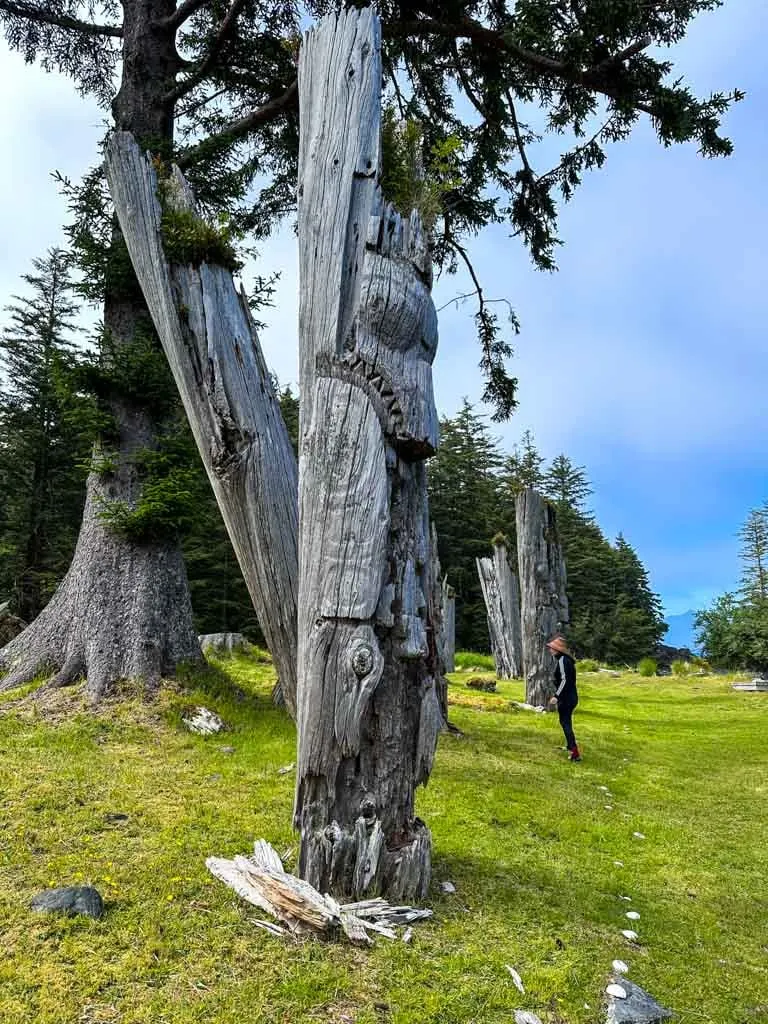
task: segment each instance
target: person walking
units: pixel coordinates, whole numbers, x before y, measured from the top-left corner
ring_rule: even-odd
[[[576,685],[576,668],[565,638],[558,634],[547,643],[547,647],[556,660],[554,676],[556,687],[555,695],[550,699],[550,705],[557,707],[560,724],[563,730],[570,761],[581,761],[581,755],[573,730],[572,719],[573,713],[578,703],[578,695]]]

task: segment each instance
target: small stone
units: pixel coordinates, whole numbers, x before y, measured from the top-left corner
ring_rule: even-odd
[[[612,960],[612,968],[614,972],[620,974],[624,974],[628,973],[629,968],[625,961],[618,959]]]
[[[615,860],[614,862],[614,866],[619,867],[624,867],[624,863],[623,862],[619,860]]]
[[[631,897],[630,897],[626,895],[620,895],[619,898],[624,901],[629,902],[631,902]]]
[[[183,716],[182,720],[187,728],[192,732],[201,735],[211,735],[222,731],[225,727],[223,720],[216,714],[204,707],[196,707],[194,711]]]
[[[277,773],[279,775],[285,775],[289,773],[295,769],[295,763],[292,763],[280,768]]]
[[[633,832],[633,837],[639,839],[643,840],[647,837],[644,834],[638,831],[634,831],[636,832]]]
[[[409,926],[405,931],[402,936],[402,942],[407,944],[411,942],[413,935],[413,929]]]
[[[31,902],[32,909],[43,912],[59,912],[71,915],[84,915],[96,919],[102,918],[103,912],[103,901],[99,892],[91,886],[71,886],[46,890],[36,895]]]
[[[622,999],[626,999],[628,994],[625,988],[615,983],[610,983],[605,990],[606,994],[615,998]]]
[[[236,748],[229,746],[224,745],[219,748],[222,753],[230,755],[236,753]]]
[[[630,929],[622,930],[622,935],[627,939],[631,941],[636,941],[639,937],[637,932]]]
[[[444,881],[440,883],[440,888],[443,893],[448,894],[452,894],[456,892],[456,888],[454,884],[450,881]]]
[[[206,777],[208,781],[216,782],[221,780],[222,777],[221,773],[214,773]]]
[[[609,792],[609,787],[608,787],[604,785],[601,785],[598,787],[602,792],[607,793]]]
[[[611,811],[613,810],[613,806],[611,805],[605,805],[605,808],[603,808],[607,811]]]
[[[658,1004],[647,992],[627,979],[622,978],[622,987],[625,991],[627,996],[623,999],[614,999],[609,1001],[608,1012],[606,1024],[662,1024],[673,1016],[671,1012]]]
[[[624,915],[630,920],[635,921],[640,920],[640,916],[639,912],[632,910],[634,911],[629,911]]]
[[[512,978],[514,984],[521,994],[525,994],[525,991],[521,977],[515,968],[507,964],[505,966],[507,970]]]
[[[515,1024],[542,1024],[541,1019],[535,1014],[526,1010],[514,1010],[514,1018]]]
[[[128,814],[120,812],[108,812],[103,815],[106,822],[121,822],[129,819],[129,815]]]

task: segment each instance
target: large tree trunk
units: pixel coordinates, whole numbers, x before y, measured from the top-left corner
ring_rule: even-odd
[[[417,216],[405,220],[378,201],[381,65],[379,20],[369,8],[328,17],[304,39],[299,70],[301,128],[299,197],[301,425],[299,531],[299,623],[298,756],[295,822],[300,831],[300,874],[321,890],[355,896],[382,892],[395,899],[423,897],[430,879],[431,834],[414,813],[414,790],[429,777],[442,718],[435,689],[435,666],[428,651],[425,623],[429,546],[425,459],[437,445],[437,422],[430,373],[438,336],[427,241]]]
[[[131,258],[182,399],[197,444],[278,673],[285,702],[293,718],[296,712],[298,475],[297,464],[244,295],[236,289],[230,271],[212,261],[195,266],[168,263],[161,239],[161,209],[155,172],[130,135],[116,132],[107,145],[106,166],[112,196]],[[194,199],[177,168],[164,186],[166,202],[178,209],[195,212]]]
[[[522,654],[520,597],[517,577],[511,570],[505,543],[494,544],[494,554],[492,559],[482,558],[476,560],[478,572],[486,608],[491,648],[494,657],[497,677],[503,679],[519,678],[522,674]]]
[[[564,628],[569,620],[568,603],[566,593],[566,569],[558,536],[554,506],[531,488],[526,488],[516,497],[516,526],[521,590],[522,646],[527,702],[535,706],[546,706],[549,699],[554,693],[553,670],[553,659],[546,647],[547,641],[556,633]]]
[[[50,603],[26,631],[0,653],[0,667],[10,669],[0,685],[4,690],[46,671],[55,673],[53,681],[62,685],[85,673],[88,677],[88,693],[97,700],[117,679],[140,676],[153,685],[162,673],[170,673],[180,661],[200,658],[186,576],[177,540],[141,543],[106,527],[102,512],[116,501],[134,508],[142,492],[142,476],[135,457],[143,450],[155,446],[159,426],[152,411],[134,395],[117,395],[109,402],[114,421],[110,472],[90,474],[82,526],[71,568]],[[124,0],[122,84],[112,106],[117,127],[160,145],[172,141],[174,111],[164,98],[172,87],[179,64],[172,33],[152,26],[175,11],[176,0]],[[117,353],[135,343],[137,332],[148,330],[148,315],[137,285],[123,276],[108,278],[103,322]],[[115,231],[114,245],[121,240]]]

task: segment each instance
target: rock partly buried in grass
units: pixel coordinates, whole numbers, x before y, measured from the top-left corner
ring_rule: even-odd
[[[530,1011],[524,1010],[514,1010],[514,1018],[515,1024],[542,1024],[541,1019],[535,1014]]]
[[[496,691],[496,681],[493,679],[478,677],[474,677],[466,681],[466,686],[471,689],[484,692],[495,693]]]
[[[96,889],[90,886],[71,886],[46,890],[38,894],[32,899],[31,906],[34,910],[44,912],[57,912],[72,915],[82,915],[97,919],[101,918],[104,910],[102,897]]]
[[[250,645],[242,633],[226,632],[201,635],[198,638],[203,653],[226,654],[230,655],[239,651],[248,651]]]
[[[189,730],[200,735],[210,735],[215,734],[223,730],[225,726],[224,722],[218,715],[204,707],[196,707],[193,711],[187,712],[181,719]]]
[[[608,990],[614,987],[621,987],[626,993],[625,998],[616,998],[610,995],[605,1024],[662,1024],[673,1016],[672,1012],[659,1004],[646,992],[639,986],[622,977],[620,986],[609,986]]]

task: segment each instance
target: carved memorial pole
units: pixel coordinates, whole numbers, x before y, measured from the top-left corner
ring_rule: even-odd
[[[286,705],[294,719],[296,715],[298,473],[296,461],[244,294],[236,289],[231,272],[215,262],[183,265],[168,262],[163,246],[161,228],[162,213],[155,170],[129,133],[115,132],[108,142],[105,163],[111,194],[133,266],[174,377],[198,447],[276,667]],[[181,173],[174,166],[170,179],[164,185],[166,204],[194,215],[195,201]]]
[[[299,873],[322,891],[361,897],[381,892],[393,900],[424,897],[430,878],[431,833],[414,814],[414,788],[428,779],[442,722],[426,635],[429,541],[425,462],[437,445],[437,417],[432,394],[431,369],[437,342],[437,318],[431,295],[431,270],[427,240],[417,215],[403,218],[379,199],[381,54],[379,21],[370,8],[328,16],[304,37],[299,66],[300,120],[299,198],[301,439],[300,443],[298,753],[295,823],[301,833]]]
[[[486,606],[491,647],[495,662],[497,677],[503,679],[519,678],[522,674],[522,654],[520,605],[518,581],[509,564],[506,545],[502,543],[494,543],[494,558],[481,558],[476,560],[480,582]]]
[[[546,642],[554,634],[564,628],[569,620],[568,603],[566,593],[566,569],[559,541],[554,507],[532,488],[526,488],[516,497],[516,525],[521,591],[522,647],[527,702],[535,706],[546,706],[549,699],[554,693],[553,674],[553,660],[546,647]]]

